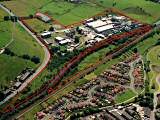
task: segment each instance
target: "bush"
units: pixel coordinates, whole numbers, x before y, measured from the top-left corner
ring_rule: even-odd
[[[40,63],[40,58],[36,56],[33,56],[31,59],[31,61],[35,63],[36,64]]]

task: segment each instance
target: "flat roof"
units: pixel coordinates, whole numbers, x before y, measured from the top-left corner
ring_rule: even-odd
[[[49,35],[52,33],[50,32],[45,32],[40,35],[44,36]]]
[[[94,29],[98,32],[102,32],[106,30],[112,29],[113,27],[113,25],[111,24],[107,25],[100,27]]]
[[[103,20],[98,19],[100,20],[92,21],[94,22],[85,23],[89,26],[95,28],[97,27],[106,25],[108,23],[101,21]]]
[[[65,39],[62,37],[55,37],[56,40],[61,41]]]
[[[61,44],[65,44],[69,42],[71,42],[71,40],[70,39],[66,39],[59,42]]]

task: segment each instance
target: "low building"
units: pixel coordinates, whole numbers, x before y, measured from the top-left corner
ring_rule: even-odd
[[[45,38],[50,38],[51,36],[51,32],[45,31],[47,32],[42,33],[41,36],[42,38],[47,39]]]
[[[21,86],[22,83],[21,82],[17,82],[14,84],[14,88],[17,89]]]
[[[114,28],[115,27],[111,24],[107,25],[100,27],[95,28],[95,30],[97,33],[101,33]]]
[[[46,15],[42,13],[36,13],[36,15],[35,16],[39,19],[46,23],[50,22],[51,20],[51,18]]]
[[[65,39],[59,42],[60,45],[64,45],[72,42],[71,39]]]

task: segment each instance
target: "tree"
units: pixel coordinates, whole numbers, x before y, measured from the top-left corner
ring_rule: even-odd
[[[133,50],[134,53],[137,53],[138,51],[137,47],[136,49],[135,47]]]
[[[33,18],[33,15],[31,14],[30,13],[29,18]]]
[[[10,17],[8,16],[4,16],[4,21],[6,21],[10,20]]]
[[[40,63],[40,58],[36,56],[33,56],[31,59],[31,61],[35,63],[36,64]]]
[[[28,60],[30,59],[30,56],[26,54],[25,54],[21,56],[23,57],[21,58]]]
[[[51,48],[51,50],[54,54],[55,53],[59,50],[60,50],[60,47],[54,46]]]
[[[51,26],[49,29],[49,31],[54,31],[54,27]]]
[[[75,36],[75,43],[79,43],[80,39],[78,36]]]

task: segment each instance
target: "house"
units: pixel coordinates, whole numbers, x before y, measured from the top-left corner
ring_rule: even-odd
[[[46,15],[42,13],[36,13],[36,15],[35,16],[39,19],[46,23],[50,22],[51,20],[51,18]]]
[[[21,86],[22,83],[21,82],[17,82],[14,84],[14,88],[17,89]]]

